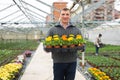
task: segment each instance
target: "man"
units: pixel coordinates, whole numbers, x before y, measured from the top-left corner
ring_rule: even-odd
[[[77,50],[72,51],[66,50],[68,51],[64,51],[64,49],[59,51],[55,52],[57,51],[52,51],[53,66],[54,80],[74,80],[75,78],[76,68],[77,54]],[[72,25],[70,22],[70,15],[71,17],[70,12],[71,11],[67,8],[65,8],[61,10],[60,15],[60,20],[59,24],[55,25],[55,27],[53,27],[48,31],[48,35],[46,36],[52,36],[57,34],[58,35],[61,37],[63,35],[67,35],[67,36],[71,34],[78,35],[76,34],[81,34],[81,32],[77,27]]]

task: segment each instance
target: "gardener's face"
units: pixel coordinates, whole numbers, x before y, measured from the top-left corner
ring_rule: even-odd
[[[70,19],[70,11],[68,10],[66,11],[61,11],[60,15],[60,19],[62,23],[68,23]]]

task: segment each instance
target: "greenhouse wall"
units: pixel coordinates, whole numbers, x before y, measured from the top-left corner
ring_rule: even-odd
[[[93,42],[95,42],[95,39],[98,35],[100,32],[102,35],[102,42],[106,44],[119,45],[120,45],[120,37],[119,39],[120,31],[120,27],[118,26],[119,27],[115,26],[114,27],[110,27],[98,28],[98,27],[92,30],[88,31],[89,36],[89,40]]]

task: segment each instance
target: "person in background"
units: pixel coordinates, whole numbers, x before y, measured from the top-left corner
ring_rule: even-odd
[[[102,43],[101,39],[102,35],[103,34],[99,34],[95,41],[95,55],[98,55],[99,53],[99,48],[101,47]]]
[[[52,52],[53,65],[53,69],[54,79],[52,80],[74,80],[75,78],[76,71],[77,61],[77,50],[71,51],[67,50],[67,51],[62,50],[64,51],[61,50],[59,51],[52,51],[51,54]],[[71,18],[70,11],[68,8],[63,8],[60,13],[60,20],[57,25],[56,25],[49,30],[47,36],[52,36],[57,34],[58,35],[61,37],[62,35],[66,35],[69,36],[71,34],[75,35],[79,34],[82,35],[80,29],[73,25],[72,24],[70,21],[70,16]]]

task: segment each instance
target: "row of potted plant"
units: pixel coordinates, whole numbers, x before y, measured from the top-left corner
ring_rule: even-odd
[[[88,71],[95,79],[96,80],[111,80],[109,76],[105,75],[107,74],[103,72],[96,68],[89,68]]]
[[[5,50],[0,50],[0,66],[10,62],[12,60],[18,55],[22,53],[24,51],[20,50],[11,50],[3,49]]]
[[[22,64],[20,63],[9,63],[5,65],[0,67],[0,80],[13,80],[19,72],[20,70],[21,68],[22,70]]]
[[[104,67],[99,67],[100,70],[104,72],[108,75],[114,80],[120,80],[120,69],[119,68],[111,67],[106,67],[108,68]]]
[[[31,52],[27,50],[22,54],[20,54],[15,57],[17,58],[15,58],[8,63],[0,67],[0,80],[16,80],[17,77],[18,79],[20,75],[20,71],[21,71],[26,59],[28,53],[32,53]],[[3,51],[4,53],[4,50]],[[12,53],[11,52],[11,54],[12,54]]]
[[[111,56],[112,58],[120,61],[120,56]]]
[[[120,78],[120,70],[119,69],[120,65],[120,61],[115,59],[112,58],[114,57],[108,56],[110,57],[98,56],[86,56],[86,58],[88,62],[91,66],[96,67],[96,68],[101,70],[103,72],[107,74],[111,79],[112,80],[119,80]]]
[[[83,39],[82,35],[78,34],[79,35],[75,35],[71,34],[67,36],[68,35],[64,35],[60,36],[56,34],[56,35],[46,37],[44,41],[43,42],[44,45],[47,46],[53,46],[51,47],[59,46],[63,46],[61,47],[66,46],[68,47],[72,45],[78,46],[82,46],[80,45],[85,43],[87,42]]]
[[[120,67],[120,61],[113,59],[109,57],[99,56],[86,56],[85,58],[87,59],[88,63],[95,67],[101,67],[99,66],[110,67]]]
[[[18,40],[14,41],[14,39],[12,42],[4,40],[2,41],[0,41],[0,49],[5,49],[18,50],[28,50],[26,49],[31,50],[36,50],[37,46],[38,48],[39,43],[37,41],[33,40]]]

